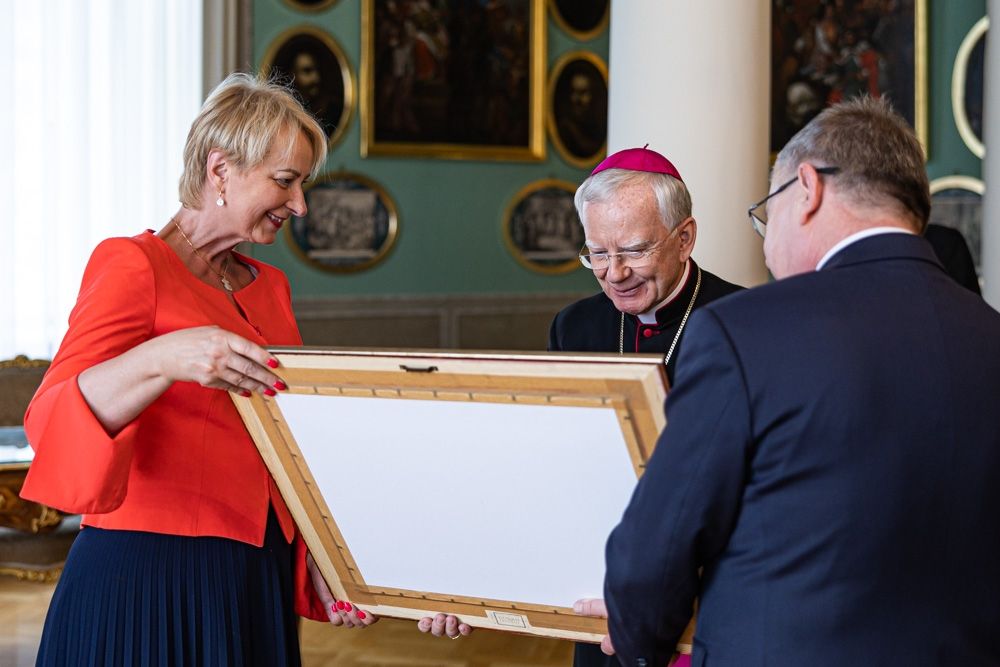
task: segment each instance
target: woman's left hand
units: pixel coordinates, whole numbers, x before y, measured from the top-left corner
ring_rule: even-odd
[[[439,613],[433,617],[425,617],[418,621],[418,628],[420,632],[425,633],[429,632],[433,635],[439,637],[446,636],[452,639],[457,639],[462,636],[466,636],[472,633],[473,628],[467,624],[462,622],[456,616]]]
[[[350,628],[357,627],[364,628],[377,622],[380,618],[369,612],[366,612],[346,601],[339,601],[335,599],[322,576],[311,555],[306,553],[306,564],[315,590],[323,605],[331,624]]]

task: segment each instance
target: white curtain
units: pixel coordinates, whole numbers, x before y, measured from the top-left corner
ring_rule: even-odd
[[[0,90],[9,92],[0,109],[0,360],[19,354],[51,359],[63,335],[86,262],[96,243],[109,236],[129,236],[163,226],[178,207],[177,183],[181,172],[183,143],[202,98],[202,0],[0,0]]]

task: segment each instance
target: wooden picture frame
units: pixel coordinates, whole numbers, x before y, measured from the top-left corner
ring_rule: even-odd
[[[285,227],[285,239],[289,246],[302,261],[316,268],[333,273],[350,273],[369,269],[384,260],[395,245],[399,230],[399,219],[396,204],[385,188],[365,175],[347,171],[337,171],[322,174],[304,188],[308,211],[305,217],[293,216]]]
[[[401,3],[389,3],[382,0],[362,0],[361,123],[361,156],[385,155],[480,160],[542,161],[545,157],[543,110],[546,58],[545,0],[498,0],[488,3],[449,1],[425,5],[414,15]]]
[[[532,271],[545,274],[563,274],[580,269],[579,252],[585,242],[585,234],[574,204],[575,185],[567,181],[549,178],[532,182],[522,188],[510,201],[506,207],[502,220],[502,230],[505,246],[519,264]]]
[[[263,76],[276,76],[287,83],[295,91],[305,107],[316,118],[327,133],[328,144],[331,149],[342,140],[349,125],[353,110],[356,85],[353,69],[345,52],[336,40],[328,33],[312,25],[300,25],[282,32],[266,49],[260,68]]]
[[[982,159],[985,155],[985,147],[982,137],[984,102],[985,47],[989,26],[989,16],[984,16],[976,22],[964,38],[957,52],[953,68],[951,93],[953,114],[959,134],[965,144],[973,154]]]
[[[571,37],[579,41],[588,41],[600,34],[608,27],[610,15],[610,0],[548,0],[550,12],[556,24]]]
[[[889,95],[895,109],[910,122],[926,151],[927,144],[927,0],[899,0],[892,12],[880,13],[881,5],[869,6],[860,0],[820,4],[811,0],[790,0],[782,4],[784,9],[772,4],[770,145],[772,154],[780,150],[791,137],[829,104],[861,94]]]
[[[608,69],[606,63],[591,51],[578,50],[563,54],[552,67],[547,89],[547,127],[552,141],[562,159],[572,166],[583,168],[593,167],[606,156],[608,123]]]
[[[603,542],[621,513],[665,423],[666,374],[659,355],[565,354],[311,348],[273,348],[278,374],[290,389],[274,399],[231,395],[333,595],[381,616],[416,619],[439,612],[454,614],[471,626],[533,635],[594,642],[607,632],[605,620],[578,616],[571,608],[576,595],[600,594],[603,580]],[[434,520],[446,508],[449,520]],[[587,493],[565,493],[570,487]]]

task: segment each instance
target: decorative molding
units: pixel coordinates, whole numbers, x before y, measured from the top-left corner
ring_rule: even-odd
[[[0,566],[0,575],[15,576],[18,580],[36,583],[43,583],[48,584],[55,583],[59,578],[63,570],[63,565],[61,562],[58,566],[47,569],[34,569],[27,567],[19,567],[11,565],[7,566]]]
[[[50,360],[40,359],[30,359],[24,355],[17,355],[12,359],[0,360],[0,368],[44,368],[50,365]]]
[[[970,151],[979,158],[983,158],[985,154],[985,146],[982,138],[976,135],[971,126],[965,104],[966,83],[969,60],[973,51],[980,39],[984,39],[988,31],[989,25],[989,16],[984,16],[976,22],[963,39],[955,57],[952,76],[951,97],[954,120],[959,133],[963,141]]]
[[[370,345],[373,340],[376,347],[423,347],[457,349],[545,349],[549,324],[553,316],[565,306],[591,293],[574,292],[537,294],[401,295],[296,299],[294,308],[300,327],[313,333],[307,344],[328,345]],[[314,331],[325,324],[332,330],[351,333],[350,339],[341,341],[332,338],[325,340]],[[418,345],[413,343],[411,334],[413,327],[419,327],[422,336]]]
[[[56,510],[34,502],[21,499],[19,495],[28,469],[28,464],[18,464],[14,466],[6,466],[0,469],[0,527],[8,527],[25,533],[36,534],[53,532],[62,521],[64,515]]]
[[[983,181],[975,177],[960,175],[952,175],[938,178],[931,181],[929,185],[929,191],[931,195],[935,194],[944,190],[953,189],[967,190],[972,192],[981,196],[985,194],[985,185]]]

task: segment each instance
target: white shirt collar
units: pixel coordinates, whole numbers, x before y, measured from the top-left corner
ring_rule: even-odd
[[[641,313],[637,316],[641,323],[646,324],[657,324],[657,319],[656,314],[658,310],[667,305],[677,297],[683,289],[688,279],[690,272],[690,259],[686,261],[684,271],[680,280],[676,288],[661,302],[645,312]]]
[[[841,240],[828,250],[818,263],[815,270],[819,270],[837,253],[852,244],[865,238],[882,234],[894,233],[915,234],[915,232],[897,227],[885,226],[868,228],[850,235]]]

